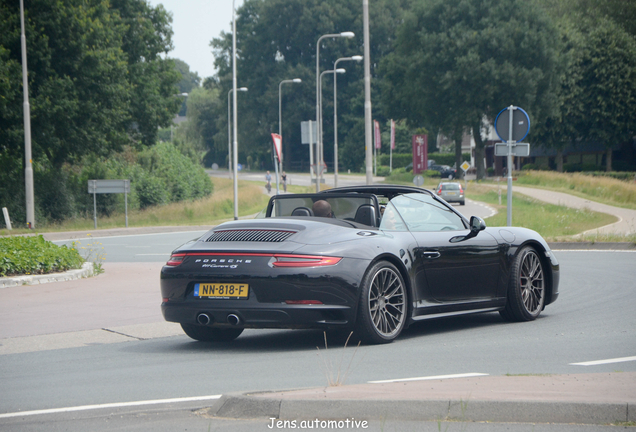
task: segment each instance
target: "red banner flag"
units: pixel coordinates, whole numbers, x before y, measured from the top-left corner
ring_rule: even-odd
[[[376,149],[380,149],[381,147],[381,138],[380,127],[379,122],[374,120],[375,136],[375,147]]]
[[[395,123],[393,119],[391,121],[390,144],[391,151],[395,149]]]
[[[427,169],[428,145],[428,139],[427,135],[413,135],[412,138],[413,160],[413,174],[419,174]]]

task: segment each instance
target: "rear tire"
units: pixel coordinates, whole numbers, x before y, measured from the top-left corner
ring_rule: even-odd
[[[229,342],[234,340],[243,332],[244,328],[223,328],[209,327],[182,323],[181,326],[186,335],[195,340],[203,342]]]
[[[520,250],[514,258],[509,279],[506,305],[504,310],[500,311],[500,315],[506,320],[519,322],[526,321],[530,321],[536,319],[544,308],[546,287],[545,273],[543,269],[543,264],[536,250],[532,247],[526,246]]]
[[[358,307],[358,317],[356,323],[356,332],[362,341],[372,344],[379,344],[391,342],[398,337],[404,328],[406,323],[408,307],[408,298],[404,281],[400,273],[394,265],[386,261],[379,261],[367,270],[361,284],[361,294]]]

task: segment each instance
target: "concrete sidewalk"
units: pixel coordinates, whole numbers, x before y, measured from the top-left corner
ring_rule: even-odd
[[[415,381],[352,385],[271,392],[247,393],[225,395],[206,411],[210,416],[236,418],[275,418],[284,420],[319,419],[369,419],[415,421],[453,420],[460,421],[543,423],[610,424],[636,421],[636,372],[619,373],[525,376],[490,376],[450,379],[423,379]]]

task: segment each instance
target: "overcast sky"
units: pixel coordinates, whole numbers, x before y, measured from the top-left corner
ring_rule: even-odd
[[[169,53],[169,57],[181,59],[189,65],[191,70],[197,72],[202,79],[215,74],[214,60],[209,43],[213,38],[220,36],[221,31],[230,32],[232,19],[232,0],[148,0],[153,7],[161,3],[167,11],[172,12],[173,20],[172,27],[174,32],[173,37],[174,50]],[[243,4],[243,0],[236,0],[235,4],[237,9]]]

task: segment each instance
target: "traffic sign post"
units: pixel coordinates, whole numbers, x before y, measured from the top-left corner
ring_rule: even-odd
[[[301,122],[301,144],[309,144],[310,168],[310,179],[313,183],[314,181],[312,177],[312,169],[314,165],[313,156],[313,147],[314,143],[317,143],[318,134],[317,133],[317,126],[316,122],[311,120]],[[316,179],[316,193],[319,192],[320,185]],[[316,171],[316,178],[319,178],[317,169]]]
[[[96,199],[96,194],[113,193],[124,193],[125,197],[125,225],[128,229],[127,199],[127,196],[130,191],[130,179],[117,179],[115,180],[88,180],[88,193],[93,193],[94,203],[94,228],[97,229]]]
[[[530,126],[530,120],[527,113],[522,108],[511,105],[499,112],[495,122],[495,130],[500,139],[506,143],[499,148],[499,154],[497,154],[497,144],[495,148],[496,155],[507,156],[507,169],[508,173],[507,180],[507,226],[512,226],[512,155],[525,156],[529,155],[529,144],[517,143],[523,140],[529,132]],[[506,150],[504,155],[504,146]]]
[[[470,164],[466,161],[464,161],[460,166],[460,167],[463,171],[464,184],[464,188],[465,190],[467,186],[466,173],[469,168],[470,168]]]

